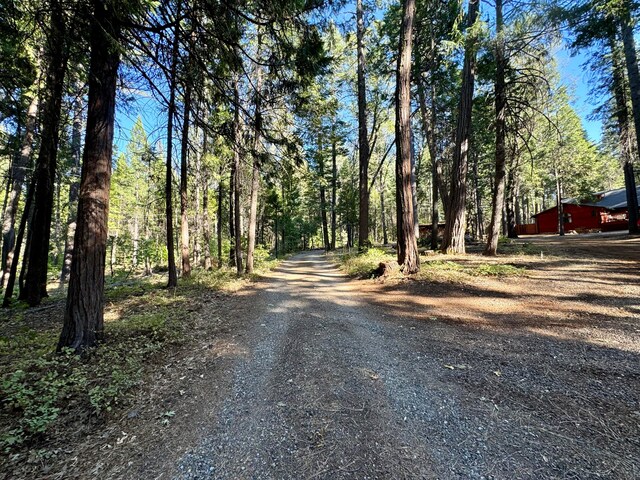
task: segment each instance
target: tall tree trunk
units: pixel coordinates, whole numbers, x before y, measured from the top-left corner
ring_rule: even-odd
[[[192,95],[191,79],[187,78],[185,82],[184,105],[184,109],[181,144],[181,165],[180,188],[181,236],[181,252],[182,278],[189,278],[191,274],[190,255],[189,223],[188,218],[188,161],[189,139],[189,126],[191,109]]]
[[[438,243],[439,213],[438,209],[439,195],[439,191],[444,189],[442,183],[442,175],[439,157],[437,152],[435,136],[435,107],[430,112],[427,107],[424,80],[418,77],[418,97],[424,137],[425,137],[429,153],[431,164],[431,176],[432,180],[431,191],[431,247],[433,250],[437,249]],[[421,71],[419,60],[417,60],[418,71]],[[433,104],[436,98],[431,98]]]
[[[20,292],[20,298],[26,300],[30,306],[37,306],[46,295],[48,259],[56,173],[63,88],[67,67],[68,54],[66,45],[64,12],[61,0],[50,0],[51,25],[47,41],[47,69],[42,117],[43,127],[41,137],[41,144],[35,171],[37,178],[36,188],[34,194],[34,208],[29,230],[30,244],[24,290]]]
[[[173,222],[173,164],[172,160],[173,146],[173,124],[175,116],[176,104],[176,83],[180,27],[176,24],[174,35],[172,50],[171,66],[169,76],[169,102],[167,112],[168,117],[167,126],[167,143],[165,185],[165,202],[166,224],[168,259],[168,279],[167,288],[173,288],[177,287],[177,272],[175,258],[174,227]],[[181,2],[178,0],[176,16],[180,17]]]
[[[319,153],[318,163],[320,182],[320,208],[323,238],[323,246],[326,252],[330,250],[330,244],[328,223],[327,212],[326,189],[324,185],[325,180],[324,161],[322,151]],[[320,149],[322,150],[322,144]]]
[[[609,40],[612,54],[612,68],[613,90],[616,107],[616,115],[618,126],[618,130],[624,162],[624,172],[628,212],[629,226],[629,234],[635,234],[639,232],[638,223],[638,203],[637,190],[635,184],[635,178],[633,174],[633,150],[631,130],[627,98],[627,88],[626,81],[623,69],[621,54],[616,38],[612,35]],[[630,56],[633,57],[634,51]]]
[[[12,164],[10,172],[11,180],[11,187],[7,201],[7,205],[4,213],[2,237],[3,241],[2,254],[2,265],[3,269],[0,281],[0,287],[4,285],[5,279],[10,273],[13,261],[15,243],[15,225],[20,197],[33,149],[34,135],[36,126],[39,100],[38,94],[35,94],[28,108],[24,134],[19,154]]]
[[[380,188],[380,199],[381,219],[381,223],[383,238],[383,244],[387,245],[389,241],[388,238],[388,232],[386,216],[385,195],[384,196],[385,190],[384,175],[380,174],[379,178]]]
[[[402,24],[400,32],[399,50],[397,65],[396,90],[396,120],[395,124],[396,142],[396,186],[398,262],[402,267],[405,274],[412,274],[418,272],[420,263],[414,226],[414,214],[411,178],[411,68],[413,26],[415,14],[415,0],[404,0],[402,10]]]
[[[233,135],[234,139],[233,170],[233,190],[234,204],[233,213],[235,253],[235,265],[238,274],[241,274],[243,270],[242,260],[241,227],[240,196],[241,192],[240,185],[240,144],[242,139],[240,111],[240,103],[238,83],[237,81],[234,87],[234,102],[235,106],[234,117],[234,130]]]
[[[209,209],[209,173],[210,171],[204,162],[200,161],[203,169],[202,178],[202,223],[204,246],[204,266],[207,271],[212,270],[211,249],[211,237]],[[208,152],[207,132],[205,129],[202,135],[204,135],[202,155],[204,159]]]
[[[631,18],[630,9],[632,8],[630,0],[625,0],[622,14],[620,20],[620,24],[626,65],[631,95],[632,110],[638,149],[640,152],[640,74],[637,57],[633,28],[634,26]]]
[[[365,33],[363,4],[363,0],[356,0],[357,42],[357,79],[358,113],[358,140],[359,162],[359,240],[358,245],[360,250],[366,249],[369,245],[369,232],[368,217],[369,213],[368,168],[370,154],[367,123],[367,102],[366,98],[365,59],[364,37]]]
[[[238,146],[234,145],[234,157],[231,161],[229,183],[229,191],[228,195],[229,199],[229,228],[230,250],[229,254],[230,258],[230,263],[232,267],[237,267],[235,245],[236,241],[235,228],[234,200],[236,173],[235,150]]]
[[[517,172],[516,167],[512,166],[507,183],[507,199],[506,203],[507,221],[507,238],[518,238],[516,225],[517,225],[516,213],[517,208],[516,201],[518,186]]]
[[[206,131],[203,138],[202,153],[201,155],[196,154],[195,159],[195,181],[194,224],[193,255],[195,266],[202,266],[202,248],[201,244],[202,232],[202,220],[203,216],[201,210],[203,205],[202,200],[203,170],[202,160],[205,154],[206,148]]]
[[[564,221],[564,210],[562,200],[562,185],[560,177],[556,166],[554,169],[554,173],[556,182],[556,202],[558,218],[558,232],[560,236],[565,236]]]
[[[335,131],[332,131],[332,166],[331,189],[331,237],[330,246],[331,250],[335,250],[336,246],[336,235],[337,223],[336,219],[337,211],[337,142],[335,135]]]
[[[63,265],[61,270],[60,283],[62,284],[67,282],[70,271],[74,245],[77,215],[77,203],[79,195],[80,184],[79,179],[81,166],[82,148],[81,141],[83,105],[82,86],[77,84],[78,91],[76,99],[74,103],[74,113],[72,129],[72,156],[73,162],[71,171],[72,181],[69,188],[67,226]]]
[[[209,186],[208,175],[203,184],[202,209],[203,213],[202,217],[204,246],[204,266],[207,271],[212,269],[211,248],[211,229],[209,213]]]
[[[260,184],[260,166],[262,119],[261,105],[262,87],[262,70],[260,66],[256,66],[256,91],[254,103],[254,117],[255,115],[252,173],[249,214],[247,251],[246,266],[246,273],[251,274],[254,270],[254,254],[256,242],[256,232],[258,208],[258,200]],[[258,34],[258,55],[260,51],[261,38]]]
[[[484,227],[483,211],[481,202],[482,198],[481,192],[479,186],[479,174],[478,169],[479,159],[477,153],[474,157],[473,169],[474,175],[475,205],[475,218],[477,230],[477,239],[482,240],[485,234]]]
[[[492,214],[489,226],[487,243],[483,254],[494,257],[497,253],[502,211],[504,203],[506,168],[506,105],[507,101],[505,75],[506,65],[503,12],[502,13],[503,0],[496,0],[496,41],[495,56],[496,60],[495,95],[495,172],[494,187],[492,199]]]
[[[445,229],[441,248],[444,253],[465,253],[466,207],[467,179],[469,149],[476,63],[477,35],[473,30],[479,11],[479,0],[469,0],[469,6],[467,36],[465,43],[465,55],[462,76],[462,84],[458,115],[451,182],[451,191],[446,216]]]
[[[218,193],[217,212],[217,249],[218,269],[221,269],[223,265],[222,250],[223,210],[224,191],[223,184],[223,176],[224,174],[223,167],[221,164],[219,175]]]
[[[105,263],[108,229],[109,201],[117,76],[120,61],[119,50],[113,42],[119,40],[120,29],[118,17],[112,4],[94,0],[91,34],[91,50],[87,123],[75,238],[75,244],[62,332],[58,344],[58,350],[69,347],[79,353],[95,345],[103,336],[103,315]]]

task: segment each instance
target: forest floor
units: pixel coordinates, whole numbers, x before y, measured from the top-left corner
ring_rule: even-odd
[[[622,235],[602,236],[532,237],[503,247],[504,254],[492,260],[476,254],[461,256],[424,255],[422,272],[414,278],[352,279],[331,261],[340,261],[348,271],[351,257],[327,257],[321,252],[304,253],[282,263],[274,272],[233,292],[199,291],[191,296],[187,338],[150,358],[152,368],[133,399],[115,409],[104,422],[85,429],[55,450],[44,442],[39,448],[54,452],[26,465],[16,457],[2,464],[4,478],[160,478],[164,479],[249,478],[335,479],[340,478],[640,478],[640,239]],[[144,295],[136,308],[144,309]]]

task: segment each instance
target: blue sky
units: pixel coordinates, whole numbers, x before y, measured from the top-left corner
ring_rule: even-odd
[[[574,57],[570,56],[566,47],[558,51],[557,60],[562,83],[568,86],[572,99],[572,105],[581,119],[588,136],[591,140],[597,143],[601,140],[602,126],[602,122],[598,120],[591,120],[589,117],[597,106],[601,103],[602,99],[594,98],[590,92],[591,88],[589,81],[588,75],[583,65],[585,61],[585,54],[580,54]]]

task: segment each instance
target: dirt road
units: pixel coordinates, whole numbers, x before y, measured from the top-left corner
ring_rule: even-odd
[[[428,284],[412,291],[409,285],[390,287],[347,279],[318,252],[300,255],[284,263],[271,277],[219,303],[227,312],[200,312],[206,321],[223,325],[186,362],[167,365],[167,391],[153,401],[156,416],[136,412],[95,442],[94,455],[78,460],[65,473],[65,477],[214,479],[467,478],[640,478],[640,366],[637,341],[639,329],[633,313],[637,307],[637,285],[625,284],[630,297],[614,311],[636,339],[609,345],[584,333],[584,322],[577,325],[581,335],[567,335],[575,315],[554,323],[554,312],[520,312],[529,321],[520,323],[520,314],[493,315],[492,304],[524,301],[539,306],[545,286],[538,277],[516,280],[532,287],[529,294],[509,294],[513,281],[486,283],[485,287]],[[616,317],[602,322],[602,334],[615,330]],[[156,413],[168,410],[167,420],[161,422]],[[483,314],[487,321],[467,321]],[[569,301],[592,301],[575,295]],[[554,270],[553,282],[561,282]]]

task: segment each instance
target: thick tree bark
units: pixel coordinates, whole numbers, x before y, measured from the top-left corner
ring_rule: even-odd
[[[37,306],[47,294],[47,270],[54,196],[54,185],[56,173],[63,88],[67,68],[68,54],[65,35],[65,20],[61,0],[50,0],[51,20],[47,51],[47,71],[45,83],[42,119],[43,127],[41,137],[41,143],[35,173],[37,180],[34,195],[34,206],[33,215],[28,234],[31,247],[28,254],[24,291],[20,291],[20,298],[26,300],[30,306]]]
[[[631,97],[632,110],[638,149],[640,152],[640,73],[638,63],[632,22],[629,10],[631,7],[630,0],[625,0],[625,4],[626,8],[623,9],[623,14],[620,19],[620,24],[626,65]]]
[[[367,111],[366,88],[365,70],[366,66],[365,60],[364,39],[365,32],[363,4],[363,0],[356,0],[357,42],[357,70],[358,114],[358,141],[359,163],[359,238],[358,242],[359,250],[366,249],[369,245],[369,221],[368,217],[369,213],[368,170],[370,153],[367,124]]]
[[[70,185],[68,199],[68,213],[66,225],[66,235],[63,264],[60,279],[61,284],[66,283],[70,272],[73,251],[77,217],[77,204],[80,186],[79,178],[81,166],[82,148],[81,141],[83,105],[82,86],[78,85],[77,97],[74,103],[74,113],[72,129],[72,140],[71,138],[73,163],[71,173],[73,180]]]
[[[492,214],[489,226],[487,243],[483,254],[494,257],[497,253],[502,211],[504,202],[506,170],[506,105],[507,101],[505,75],[506,65],[503,12],[502,14],[503,0],[496,0],[496,41],[495,56],[496,60],[495,95],[495,172],[494,187],[492,199]]]
[[[413,26],[415,14],[415,0],[404,0],[402,11],[402,23],[400,34],[396,82],[396,120],[395,124],[396,136],[396,186],[398,262],[402,267],[405,274],[412,274],[419,271],[419,256],[414,226],[414,214],[411,178],[411,68]]]
[[[181,223],[181,254],[182,278],[189,278],[191,274],[190,253],[189,223],[188,216],[188,161],[189,139],[189,127],[192,97],[192,82],[191,78],[187,78],[185,83],[184,104],[184,110],[182,130],[181,147],[180,203]]]
[[[96,345],[103,337],[104,280],[108,227],[109,200],[117,75],[120,60],[118,47],[114,44],[120,36],[119,23],[113,4],[94,0],[91,34],[91,50],[87,123],[78,209],[78,216],[73,257],[63,327],[57,349],[70,348],[78,353]]]
[[[627,86],[623,68],[621,54],[615,36],[611,36],[609,40],[612,54],[612,69],[613,91],[616,107],[616,117],[618,125],[619,138],[624,162],[624,172],[628,211],[629,227],[629,233],[634,234],[638,233],[638,200],[635,179],[633,175],[633,141],[632,137],[627,98]]]
[[[479,11],[479,0],[470,0],[469,5],[467,36],[465,44],[465,55],[462,76],[462,83],[461,96],[459,105],[451,182],[451,192],[449,196],[449,206],[446,213],[445,229],[441,248],[444,253],[465,253],[466,209],[467,179],[468,161],[471,127],[472,107],[474,90],[477,42],[477,35],[472,29],[477,19]]]
[[[176,104],[176,83],[180,27],[176,24],[174,35],[172,50],[171,66],[169,76],[169,102],[167,112],[168,117],[167,126],[167,143],[165,185],[165,205],[168,260],[168,279],[167,288],[173,288],[177,287],[177,272],[175,260],[175,251],[173,217],[173,164],[172,160],[173,146],[173,124],[175,116]],[[178,2],[177,15],[180,16],[180,2]]]
[[[4,214],[2,236],[3,240],[2,253],[2,265],[3,269],[0,281],[0,287],[4,286],[5,279],[10,273],[13,262],[15,243],[15,225],[20,197],[33,149],[34,135],[36,126],[38,109],[39,97],[35,94],[28,108],[24,134],[19,154],[11,166],[10,175],[11,186]]]

